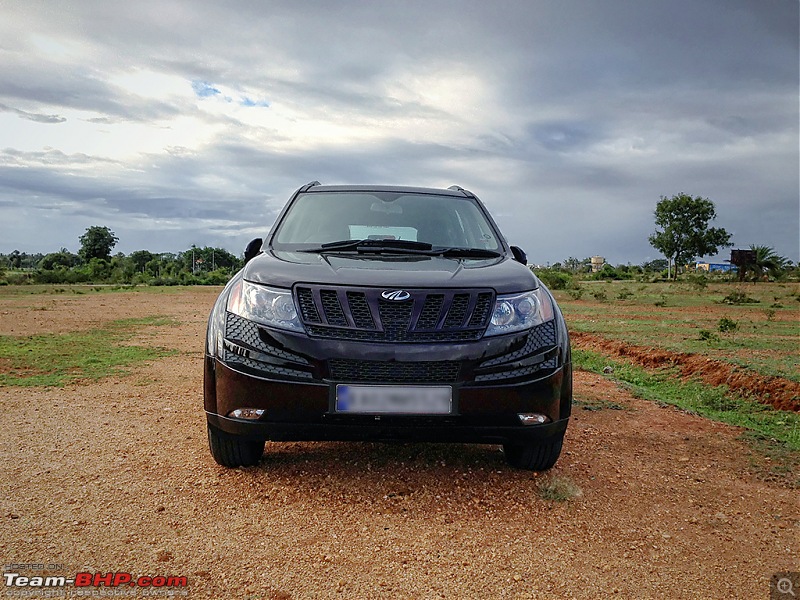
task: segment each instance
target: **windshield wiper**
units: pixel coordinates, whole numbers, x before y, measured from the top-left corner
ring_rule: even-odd
[[[300,252],[317,253],[351,251],[362,253],[396,252],[407,254],[419,254],[429,256],[440,256],[456,258],[496,258],[502,256],[501,253],[491,250],[479,248],[449,247],[434,247],[429,243],[406,240],[386,239],[362,239],[360,240],[344,240],[326,243],[317,247],[300,250]]]
[[[496,251],[486,249],[478,248],[448,247],[437,247],[426,254],[456,258],[460,257],[471,258],[494,258],[502,256],[502,254]]]
[[[339,251],[350,251],[376,253],[387,251],[407,253],[418,253],[427,254],[432,250],[432,244],[407,240],[385,239],[362,239],[360,240],[344,240],[322,244],[318,247],[299,250],[300,252],[319,253]]]

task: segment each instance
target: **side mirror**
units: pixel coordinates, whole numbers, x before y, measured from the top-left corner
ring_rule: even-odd
[[[526,254],[522,249],[517,246],[510,246],[510,249],[515,260],[523,265],[527,265],[527,258]]]
[[[261,251],[261,247],[263,244],[263,238],[254,238],[246,247],[244,253],[244,263],[246,264],[253,258],[258,255]]]

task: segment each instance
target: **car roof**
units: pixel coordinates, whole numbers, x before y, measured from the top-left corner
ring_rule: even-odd
[[[381,185],[326,185],[316,184],[312,186],[305,186],[300,190],[305,193],[336,192],[400,192],[412,194],[430,194],[460,197],[472,197],[472,194],[460,188],[453,187],[448,189],[424,187]]]

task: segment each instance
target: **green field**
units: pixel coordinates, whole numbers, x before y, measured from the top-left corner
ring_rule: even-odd
[[[627,282],[583,282],[578,290],[559,290],[554,292],[571,331],[590,333],[628,344],[662,349],[674,352],[697,354],[750,369],[764,375],[779,376],[800,382],[800,285],[773,283],[743,284],[712,284],[702,289],[687,283],[671,283],[643,284]]]

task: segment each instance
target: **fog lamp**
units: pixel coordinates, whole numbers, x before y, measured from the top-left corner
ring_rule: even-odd
[[[239,408],[228,413],[228,417],[236,418],[238,419],[255,420],[259,419],[264,413],[266,409],[246,408]]]
[[[520,420],[521,424],[526,426],[531,425],[539,425],[544,424],[550,421],[550,418],[546,415],[539,413],[518,413],[518,417]]]

